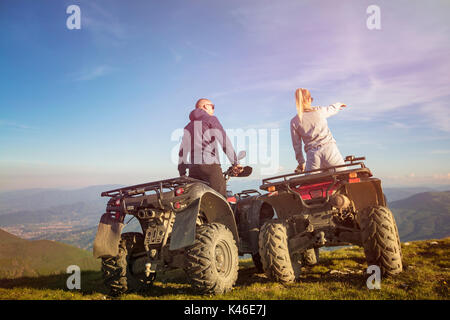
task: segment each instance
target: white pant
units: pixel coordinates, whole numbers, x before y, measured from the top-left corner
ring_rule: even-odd
[[[328,143],[324,145],[317,148],[313,148],[309,150],[306,154],[306,166],[305,170],[308,171],[323,168],[335,166],[339,165],[343,165],[345,164],[344,160],[337,147],[336,143]],[[343,167],[338,169],[338,171],[345,170],[345,167]]]

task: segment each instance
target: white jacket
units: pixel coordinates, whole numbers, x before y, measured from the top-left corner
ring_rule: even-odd
[[[305,153],[313,148],[317,148],[326,144],[336,142],[328,127],[327,118],[339,112],[343,103],[339,102],[326,107],[313,107],[314,111],[305,112],[304,111],[301,122],[297,114],[294,116],[290,122],[291,136],[296,158],[299,164],[305,163],[305,159],[302,150],[302,142],[305,144],[304,149]]]

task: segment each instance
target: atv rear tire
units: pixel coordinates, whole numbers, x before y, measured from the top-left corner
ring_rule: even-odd
[[[202,225],[197,227],[196,238],[194,244],[185,251],[186,263],[184,269],[193,287],[201,293],[206,294],[219,294],[227,292],[231,290],[237,279],[238,275],[238,249],[232,233],[227,227],[219,223],[211,223]]]
[[[264,271],[269,278],[276,281],[285,283],[294,282],[300,273],[300,263],[291,258],[288,246],[288,233],[289,227],[288,223],[281,220],[272,220],[265,223],[261,229],[259,236],[259,250]]]
[[[380,267],[383,276],[392,276],[402,272],[402,259],[401,246],[397,228],[392,212],[386,207],[380,206],[365,208],[357,218],[361,228],[362,241],[368,265],[376,265]]]
[[[154,278],[146,278],[144,275],[138,276],[132,274],[130,268],[130,261],[132,254],[140,252],[145,252],[143,241],[144,241],[144,237],[141,233],[132,232],[128,233],[122,233],[119,245],[119,254],[115,257],[102,258],[102,268],[104,283],[109,290],[111,296],[116,296],[131,291],[143,291],[152,285]]]

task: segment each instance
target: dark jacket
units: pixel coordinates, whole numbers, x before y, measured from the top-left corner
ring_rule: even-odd
[[[209,115],[204,109],[196,108],[189,115],[190,121],[184,129],[184,133],[179,153],[179,164],[178,169],[181,175],[185,174],[186,170],[190,164],[220,164],[218,153],[218,142],[221,144],[223,152],[225,153],[232,164],[239,164],[231,142],[217,117]],[[188,153],[190,156],[188,160]]]

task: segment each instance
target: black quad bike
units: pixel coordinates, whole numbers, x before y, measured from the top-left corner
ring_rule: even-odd
[[[237,279],[238,273],[238,255],[248,253],[258,255],[258,231],[238,229],[235,216],[236,204],[239,195],[226,199],[220,194],[208,186],[206,182],[183,176],[175,178],[126,187],[104,192],[100,195],[110,197],[106,209],[106,213],[102,215],[94,243],[94,257],[102,259],[102,268],[105,284],[110,290],[110,295],[117,295],[129,291],[142,291],[151,286],[156,276],[156,272],[178,268],[183,268],[193,287],[202,293],[211,294],[223,293],[231,290]],[[131,215],[138,219],[143,232],[122,233],[125,215]],[[252,167],[246,167],[236,176],[231,167],[223,174],[227,181],[232,176],[244,177],[251,175]],[[240,152],[238,159],[245,157],[245,152]],[[239,230],[245,235],[240,239]],[[245,198],[245,192],[240,197]]]
[[[262,227],[259,234],[259,251],[263,268],[269,278],[282,282],[291,282],[298,278],[302,264],[316,264],[320,247],[327,246],[358,245],[363,247],[368,265],[378,265],[383,275],[396,275],[402,271],[402,259],[401,246],[397,228],[392,212],[388,209],[379,179],[372,177],[372,173],[364,164],[365,157],[358,158],[347,156],[343,165],[305,172],[282,175],[263,180],[260,188],[269,192],[256,198],[277,212],[277,218],[267,221]]]

